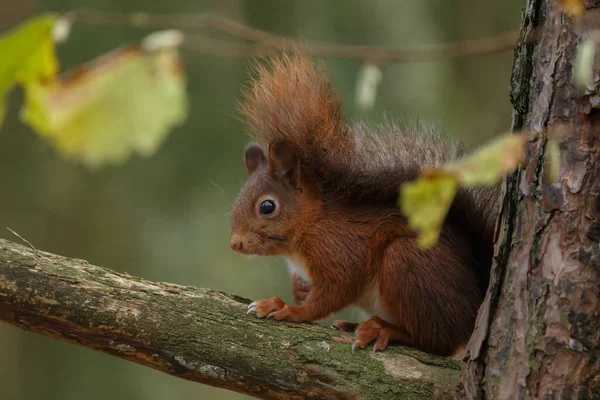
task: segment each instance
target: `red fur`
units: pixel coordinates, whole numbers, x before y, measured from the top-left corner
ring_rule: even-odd
[[[356,327],[355,344],[360,348],[374,340],[376,350],[384,350],[389,340],[396,340],[432,353],[450,355],[469,338],[487,281],[491,259],[493,223],[496,215],[493,201],[497,195],[497,188],[477,190],[462,189],[443,228],[439,243],[429,250],[418,249],[414,235],[397,205],[399,183],[414,178],[423,165],[437,165],[462,156],[465,147],[433,133],[387,125],[382,128],[383,135],[369,131],[363,126],[349,126],[342,121],[341,106],[325,74],[315,69],[309,60],[296,54],[275,59],[266,67],[258,67],[258,77],[247,92],[242,108],[253,136],[261,143],[264,158],[260,154],[260,147],[250,145],[245,156],[249,177],[235,202],[232,214],[232,247],[247,254],[280,255],[290,257],[305,266],[309,284],[294,276],[293,290],[296,306],[288,305],[276,297],[256,302],[252,307],[259,317],[268,316],[279,320],[310,321],[322,319],[375,293],[378,315],[360,324],[339,322],[338,327]],[[260,204],[266,197],[277,205],[274,213],[269,215],[260,215]]]

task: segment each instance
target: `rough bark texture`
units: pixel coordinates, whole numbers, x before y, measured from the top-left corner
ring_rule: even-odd
[[[594,84],[582,91],[573,85],[572,72],[576,49],[585,26],[597,25],[600,0],[586,1],[587,17],[576,22],[562,14],[555,0],[529,0],[525,9],[520,43],[517,47],[511,87],[511,100],[514,107],[513,130],[530,129],[535,132],[528,144],[527,160],[519,171],[508,178],[499,227],[491,285],[479,315],[477,325],[468,347],[467,358],[462,370],[459,397],[513,399],[600,398],[600,304],[599,300],[600,276],[600,152],[600,111],[598,55],[594,67]],[[544,156],[547,144],[546,127],[555,127],[567,124],[568,136],[560,142],[561,166],[559,183],[548,182],[544,175]]]
[[[458,380],[460,364],[454,361],[429,355],[407,348],[394,346],[384,353],[374,353],[369,350],[351,352],[350,345],[333,340],[341,333],[317,325],[284,323],[262,320],[245,313],[249,300],[210,290],[147,281],[91,265],[84,261],[66,258],[32,249],[0,239],[0,320],[24,329],[107,353],[179,377],[268,399],[390,399],[449,398]]]

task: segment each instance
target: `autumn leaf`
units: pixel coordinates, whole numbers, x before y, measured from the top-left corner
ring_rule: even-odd
[[[51,35],[57,16],[53,14],[46,14],[31,19],[12,29],[0,36],[0,94],[0,128],[6,112],[5,105],[5,97],[9,90],[18,82],[25,85],[42,81],[51,80],[58,71],[58,63],[55,53],[55,47]]]
[[[28,85],[26,89],[26,106],[22,113],[22,119],[31,125],[42,136],[48,139],[59,152],[68,158],[83,162],[86,166],[94,168],[107,164],[122,163],[134,153],[146,156],[153,154],[165,139],[172,128],[185,120],[187,116],[186,80],[178,52],[173,48],[156,46],[150,51],[143,45],[122,47],[97,59],[48,84]],[[154,34],[152,43],[160,42],[161,37]]]
[[[523,134],[509,134],[498,137],[485,146],[479,149],[469,156],[455,163],[452,163],[442,168],[442,172],[455,176],[459,183],[470,185],[492,185],[497,183],[508,173],[514,170],[524,158],[524,148],[527,137]]]
[[[586,88],[593,80],[593,69],[595,61],[596,51],[596,41],[587,37],[579,44],[573,67],[573,74],[575,83],[581,88]]]
[[[564,13],[572,17],[577,17],[583,15],[585,11],[585,7],[584,0],[557,0],[562,9]]]
[[[383,75],[379,67],[373,64],[368,63],[362,67],[357,78],[356,89],[355,102],[358,108],[362,110],[368,110],[372,109],[375,103],[377,95],[377,91],[383,77]]]
[[[545,153],[544,172],[544,177],[550,182],[555,182],[558,180],[560,172],[560,153],[559,142],[553,139],[549,139],[546,145]]]
[[[469,156],[458,161],[438,168],[424,168],[421,175],[416,181],[404,183],[401,188],[400,205],[408,219],[409,225],[419,233],[418,244],[423,248],[429,248],[437,242],[442,225],[454,198],[459,185],[494,185],[503,179],[505,175],[513,171],[524,158],[524,149],[527,137],[523,134],[509,134],[497,138],[487,145],[479,149]]]
[[[424,177],[417,180],[417,181],[404,183],[401,188],[401,207],[403,211],[407,216],[410,226],[419,232],[418,242],[419,246],[426,248],[431,246],[437,242],[443,222],[453,200],[457,189],[457,180],[452,176],[439,174],[436,176]]]

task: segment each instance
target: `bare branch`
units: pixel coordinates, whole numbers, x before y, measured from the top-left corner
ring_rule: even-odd
[[[264,43],[279,39],[279,37],[261,30],[249,27],[229,19],[213,15],[205,14],[185,14],[153,15],[141,12],[130,13],[107,12],[88,10],[76,10],[69,14],[69,18],[76,22],[84,23],[92,25],[109,26],[131,26],[143,28],[158,29],[168,29],[175,28],[184,30],[199,29],[213,29],[230,35],[234,37],[251,41]]]
[[[267,399],[314,398],[335,399],[450,398],[458,379],[460,364],[454,361],[429,355],[402,346],[392,346],[386,353],[373,353],[367,350],[352,353],[339,332],[316,325],[285,323],[261,320],[244,313],[249,300],[215,291],[147,281],[91,265],[84,261],[62,257],[0,239],[0,320],[27,330],[110,354],[178,377]]]
[[[104,26],[133,26],[143,28],[161,29],[176,28],[184,30],[209,29],[215,30],[245,41],[245,43],[236,43],[206,38],[196,34],[186,33],[185,47],[198,52],[219,56],[232,57],[264,56],[275,48],[289,49],[298,41],[290,37],[280,36],[233,21],[229,19],[212,15],[196,14],[153,15],[142,13],[133,14],[79,10],[70,14],[70,18],[75,22]],[[478,56],[503,52],[513,49],[518,37],[518,31],[510,31],[490,38],[424,46],[410,47],[353,45],[337,45],[309,42],[303,42],[303,48],[308,55],[317,57],[345,59],[356,59],[377,64],[442,60],[468,56]]]

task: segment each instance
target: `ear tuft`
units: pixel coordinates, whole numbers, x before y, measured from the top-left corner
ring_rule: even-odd
[[[272,143],[269,148],[269,170],[272,175],[277,178],[282,178],[288,180],[292,187],[297,188],[300,176],[300,160],[296,151],[292,144],[286,140],[279,140]]]
[[[261,147],[256,144],[252,143],[247,146],[244,153],[244,161],[246,169],[250,176],[261,164],[266,164],[267,160]]]

